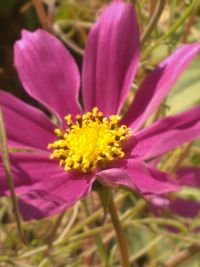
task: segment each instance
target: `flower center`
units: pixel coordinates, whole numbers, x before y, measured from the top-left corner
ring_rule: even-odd
[[[88,112],[82,115],[77,115],[74,120],[70,114],[65,117],[68,127],[64,132],[60,129],[55,129],[55,133],[59,139],[49,145],[48,148],[54,149],[51,155],[51,158],[55,158],[60,160],[60,164],[66,170],[74,169],[75,170],[80,170],[84,172],[92,171],[99,167],[105,166],[107,162],[124,157],[124,153],[122,149],[122,144],[131,134],[131,130],[124,125],[119,125],[120,117],[114,115],[107,117],[95,107],[92,112]]]

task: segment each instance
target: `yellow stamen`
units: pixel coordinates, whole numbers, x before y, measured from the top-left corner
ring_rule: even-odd
[[[55,129],[55,133],[59,139],[49,145],[48,148],[54,149],[51,155],[51,158],[55,158],[60,160],[60,164],[66,170],[74,169],[84,172],[92,171],[107,164],[110,161],[124,157],[124,153],[122,149],[122,144],[131,134],[131,130],[124,125],[119,125],[120,117],[115,115],[110,116],[109,118],[105,117],[103,113],[99,111],[97,107],[94,107],[91,112],[88,112],[82,115],[76,115],[74,123],[71,115],[67,115],[65,118],[68,128],[64,132],[59,129]]]

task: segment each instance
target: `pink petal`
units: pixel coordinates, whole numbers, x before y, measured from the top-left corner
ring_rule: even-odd
[[[172,212],[180,216],[188,218],[192,218],[198,216],[198,215],[200,211],[200,203],[194,200],[178,198],[174,199],[167,198],[166,196],[162,196],[160,197],[156,197],[150,198],[151,203],[151,207],[154,213],[158,215],[163,213],[164,212]],[[181,186],[185,186],[199,188],[200,186],[200,168],[198,167],[181,167],[177,172],[177,181]]]
[[[157,156],[167,152],[171,150],[184,143],[197,139],[200,135],[200,106],[191,109],[183,113],[173,116],[167,117],[156,122],[149,127],[138,132],[135,136],[138,142],[132,150],[132,156],[139,157],[145,159],[149,159]]]
[[[200,210],[200,203],[196,202],[192,200],[178,198],[176,199],[171,201],[170,203],[169,210],[170,210],[180,216],[188,218],[192,218],[197,216],[199,214]]]
[[[184,186],[195,187],[200,188],[200,167],[181,167],[177,172],[178,181],[180,185]]]
[[[166,197],[168,196],[163,195],[164,196],[160,195],[156,196],[148,197],[149,202],[150,200],[150,204],[151,206],[149,207],[153,208],[153,211],[156,212],[160,210],[161,211],[166,208],[166,209],[168,208],[170,204],[170,199]]]
[[[134,132],[138,130],[150,116],[159,106],[175,83],[179,77],[193,59],[200,51],[200,42],[198,42],[193,44],[185,45],[182,48],[178,49],[170,56],[165,60],[153,71],[152,71],[144,81],[138,91],[132,105],[131,106],[125,116],[122,122],[132,128]]]
[[[24,220],[39,219],[56,214],[63,211],[72,205],[77,201],[86,195],[91,191],[92,184],[95,178],[90,175],[84,174],[79,174],[71,172],[67,172],[64,174],[55,176],[50,178],[48,177],[33,186],[27,193],[22,195],[20,199],[20,209],[23,216]]]
[[[174,213],[185,218],[191,218],[195,217],[199,214],[200,210],[200,203],[196,202],[192,200],[179,198],[174,199],[170,199],[165,196],[155,196],[149,199],[150,203],[150,207],[154,214],[158,216],[163,216],[165,213],[169,218],[169,213]]]
[[[32,33],[27,31],[22,31],[22,39],[15,43],[14,52],[14,57],[15,63],[19,76],[24,87],[28,94],[40,102],[50,110],[56,114],[62,121],[65,115],[70,114],[68,113],[76,114],[80,113],[80,107],[78,103],[78,91],[80,83],[79,71],[75,62],[72,57],[62,43],[56,38],[43,30],[40,29]]]
[[[128,174],[124,169],[116,168],[111,168],[98,172],[97,174],[99,181],[107,186],[113,187],[117,187],[121,185],[128,186],[126,187],[130,188],[134,190],[137,189],[131,178]]]
[[[11,153],[10,156],[11,171],[15,186],[18,193],[25,192],[31,188],[34,184],[44,179],[49,178],[56,175],[62,175],[66,173],[62,167],[60,167],[57,161],[50,159],[50,153],[24,153],[20,152],[18,153]],[[4,170],[1,158],[0,159],[0,195],[4,195],[8,193],[8,189],[6,181],[5,176]]]
[[[96,106],[107,115],[112,114],[116,114],[120,109],[126,97],[132,81],[134,77],[138,63],[139,53],[139,33],[134,8],[132,4],[126,4],[121,1],[113,1],[113,3],[104,9],[99,19],[95,24],[90,32],[88,42],[86,46],[83,68],[83,95],[85,107],[86,110],[90,110],[95,106]]]
[[[6,129],[8,140],[8,145],[19,147],[24,147],[35,148],[45,150],[47,149],[47,145],[55,139],[54,130],[55,126],[53,124],[45,114],[39,110],[27,104],[8,93],[0,91],[0,105],[2,109],[5,122]]]
[[[152,168],[147,165],[143,162],[138,160],[130,159],[119,160],[112,164],[113,168],[102,171],[96,174],[103,179],[102,181],[111,185],[124,185],[133,189],[137,188],[141,194],[161,194],[174,191],[178,191],[179,187],[172,179],[168,174]]]

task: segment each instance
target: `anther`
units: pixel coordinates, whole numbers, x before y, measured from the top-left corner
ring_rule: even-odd
[[[108,142],[109,147],[110,146],[113,146],[115,144],[113,143],[115,142],[112,141]]]
[[[115,125],[113,124],[111,124],[110,127],[111,130],[114,130],[115,129]]]
[[[120,140],[120,136],[116,135],[115,138],[116,141],[119,141]]]
[[[76,119],[78,123],[78,124],[80,127],[81,129],[82,125],[82,119],[81,115],[76,115]]]
[[[82,164],[83,159],[82,155],[77,162],[80,164],[81,162]]]
[[[81,115],[80,114],[76,115],[73,122],[71,115],[66,116],[65,119],[68,126],[64,131],[56,128],[55,132],[58,137],[58,139],[47,147],[54,150],[53,151],[50,157],[56,159],[60,160],[60,165],[63,166],[66,171],[72,169],[84,172],[93,171],[99,167],[105,167],[108,162],[120,158],[124,157],[124,153],[122,150],[122,144],[130,135],[130,130],[124,125],[118,125],[119,120],[119,116],[114,116],[104,117],[103,113],[96,107],[92,111]]]
[[[99,155],[101,158],[106,158],[106,155],[101,152]]]

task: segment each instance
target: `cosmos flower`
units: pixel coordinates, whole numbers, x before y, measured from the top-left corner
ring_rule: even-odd
[[[155,158],[184,143],[192,140],[200,136],[200,106],[195,107],[186,112],[159,120],[146,128],[141,129],[145,122],[159,106],[183,71],[200,50],[200,43],[188,44],[177,50],[152,71],[144,81],[137,92],[134,100],[122,119],[120,111],[126,99],[135,75],[139,59],[139,32],[133,5],[118,0],[106,7],[98,20],[91,29],[86,46],[82,70],[81,94],[79,90],[80,86],[80,76],[76,63],[68,51],[59,39],[40,29],[34,32],[23,31],[21,39],[16,42],[14,49],[14,61],[22,84],[27,93],[58,118],[56,126],[43,112],[5,92],[0,91],[0,103],[4,116],[9,146],[32,150],[26,152],[10,153],[10,159],[16,191],[19,196],[20,209],[25,220],[38,219],[55,214],[64,210],[89,193],[95,181],[114,187],[122,185],[138,191],[143,195],[152,194],[157,195],[178,190],[179,187],[168,174],[160,171],[148,165],[148,161]],[[0,168],[0,195],[8,194],[3,168],[1,163]]]
[[[200,204],[197,200],[190,198],[185,198],[181,195],[177,196],[172,196],[172,197],[165,195],[159,195],[161,196],[157,196],[150,198],[150,201],[152,210],[156,215],[160,216],[160,215],[164,216],[166,213],[169,218],[169,214],[173,216],[173,215],[177,215],[186,218],[194,218],[199,215],[200,211]],[[177,170],[177,181],[179,184],[181,188],[185,188],[198,189],[200,188],[200,168],[198,167],[188,167],[184,166]]]

